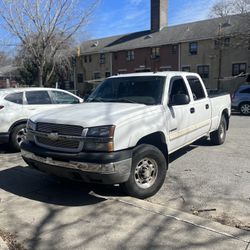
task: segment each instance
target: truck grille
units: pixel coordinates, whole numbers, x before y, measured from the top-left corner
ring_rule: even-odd
[[[36,138],[38,143],[43,144],[43,145],[52,147],[56,148],[71,149],[78,149],[79,145],[80,142],[75,140],[64,140],[66,139],[55,141],[48,139],[50,138],[41,137],[37,136]]]
[[[56,124],[48,123],[37,123],[37,128],[35,129],[39,132],[48,133],[53,133],[55,132],[59,134],[60,135],[79,136],[81,136],[82,135],[83,127],[74,125]]]
[[[45,148],[49,148],[53,150],[57,150],[65,152],[80,152],[83,146],[83,142],[81,139],[77,138],[66,138],[69,137],[82,137],[83,127],[74,125],[57,124],[47,123],[37,123],[36,131],[40,133],[42,133],[35,136],[35,140],[36,144],[40,146]],[[53,133],[58,134],[59,138],[57,140],[53,140],[53,138],[49,138],[48,135]],[[60,138],[60,136],[62,136],[65,138]]]

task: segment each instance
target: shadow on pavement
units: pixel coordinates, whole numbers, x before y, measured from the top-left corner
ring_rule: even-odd
[[[121,195],[120,187],[115,187],[95,185],[92,184],[90,185],[82,183],[78,183],[67,181],[68,182],[61,181],[49,175],[41,173],[29,167],[23,167],[17,166],[15,167],[0,171],[0,188],[12,194],[19,196],[25,197],[25,198],[51,204],[67,206],[81,206],[86,205],[93,204],[104,201],[104,199],[95,197],[89,193],[92,191],[100,195]]]

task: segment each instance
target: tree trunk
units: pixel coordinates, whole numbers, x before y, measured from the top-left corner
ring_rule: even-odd
[[[39,87],[44,87],[43,80],[43,66],[39,66],[38,79],[39,77]]]

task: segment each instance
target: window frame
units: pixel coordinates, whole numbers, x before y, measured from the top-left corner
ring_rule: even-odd
[[[24,92],[25,98],[25,105],[30,105],[28,106],[33,105],[49,105],[53,104],[53,101],[50,95],[49,90],[44,90],[45,89],[41,90],[34,90],[24,91],[25,93]],[[48,96],[50,100],[50,103],[45,103],[29,104],[27,96],[28,95],[26,94],[31,92],[47,92]]]
[[[22,91],[18,92],[8,93],[4,98],[4,100],[9,102],[13,104],[19,105],[23,105],[24,103],[24,98],[25,100],[24,96],[24,92]],[[15,95],[16,94],[21,94],[22,96],[22,103],[18,103],[11,101],[5,98],[8,98],[8,96]]]
[[[198,53],[198,42],[190,42],[189,45],[189,54],[192,55],[197,55]],[[195,48],[195,49],[191,47],[193,46],[191,45],[196,45]]]
[[[134,61],[135,59],[135,51],[133,50],[128,50],[127,53],[127,58],[126,56],[127,61]]]
[[[197,72],[200,76],[202,79],[209,79],[210,71],[210,65],[197,65]],[[208,68],[207,74],[204,73],[204,68],[208,67],[206,68]],[[202,73],[199,72],[199,68],[202,68]]]
[[[204,99],[207,98],[206,92],[202,83],[198,77],[194,75],[190,75],[186,76],[187,81],[189,85],[192,95],[194,102],[195,101],[199,101]],[[196,97],[197,97],[196,93],[194,93],[192,86],[190,82],[190,80],[194,79],[194,78],[198,80],[199,83],[201,88],[199,89],[201,89],[203,93],[203,97],[198,98],[193,98]]]
[[[100,53],[100,59],[99,57],[100,61],[99,59],[100,63],[101,64],[105,64],[106,58],[105,53]]]
[[[155,59],[160,58],[160,47],[152,47],[151,50],[151,59]]]
[[[236,76],[242,73],[244,73],[245,74],[247,70],[247,63],[233,63],[232,66],[232,76]],[[238,73],[235,74],[234,71],[234,67],[236,66],[240,67],[238,69]],[[245,70],[243,71],[240,70],[241,65],[245,65]]]

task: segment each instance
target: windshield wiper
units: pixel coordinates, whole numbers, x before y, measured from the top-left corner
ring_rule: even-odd
[[[127,98],[120,98],[116,100],[119,102],[121,101],[122,102],[135,103],[139,103],[137,102]]]
[[[88,102],[103,102],[103,99],[101,97],[98,97],[88,100]]]

